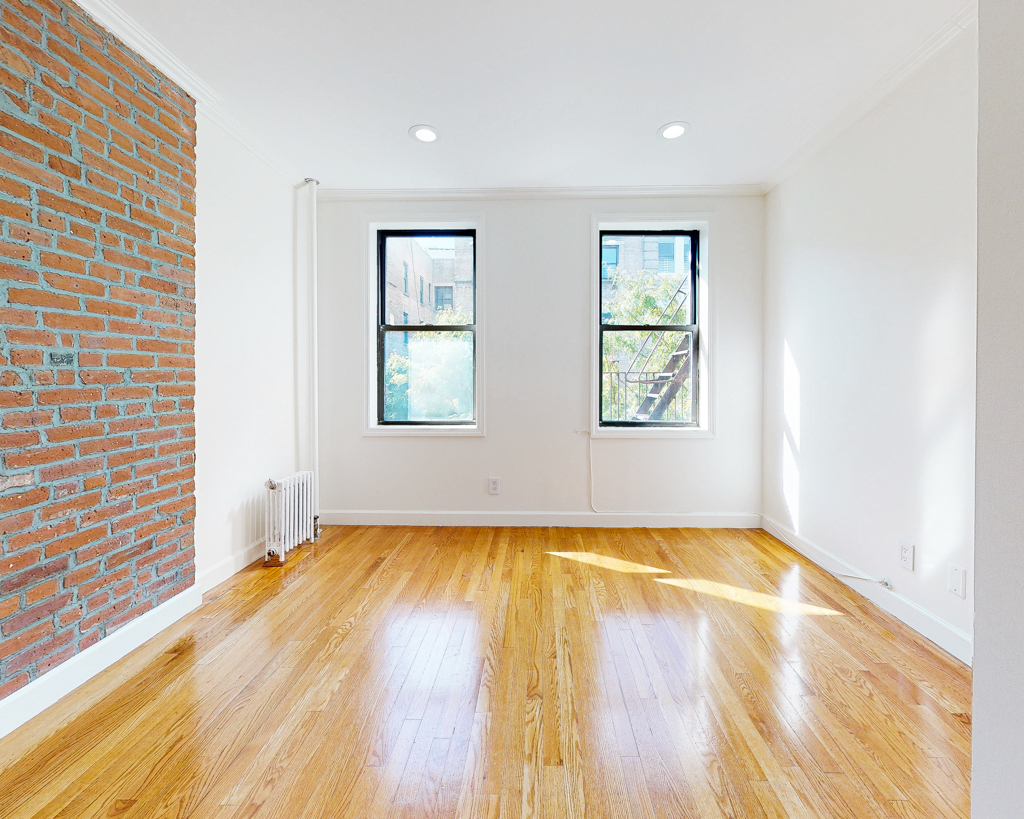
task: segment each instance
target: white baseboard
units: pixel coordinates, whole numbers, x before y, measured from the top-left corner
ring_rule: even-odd
[[[229,555],[221,560],[197,573],[197,584],[202,594],[223,582],[261,557],[265,554],[264,539],[262,538],[243,550]]]
[[[0,738],[5,736],[144,643],[201,605],[202,595],[198,587],[195,585],[125,625],[111,634],[0,701]]]
[[[942,648],[970,666],[973,659],[973,637],[937,616],[901,594],[884,588],[872,582],[839,577],[838,579]],[[763,522],[762,528],[804,556],[830,573],[869,574],[850,564],[818,545],[794,532],[784,525],[768,516],[762,514]]]
[[[762,515],[756,513],[654,513],[632,512],[529,512],[451,511],[337,510],[321,511],[320,522],[324,525],[492,526],[568,527],[693,528],[760,528]]]

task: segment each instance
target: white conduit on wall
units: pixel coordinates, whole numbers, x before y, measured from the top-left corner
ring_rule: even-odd
[[[310,291],[309,304],[309,321],[310,335],[309,342],[310,358],[309,362],[310,404],[310,446],[309,461],[312,467],[313,483],[314,514],[319,516],[321,507],[320,500],[319,445],[318,365],[317,276],[318,271],[317,248],[317,189],[320,182],[308,177],[305,181],[308,206],[307,214],[308,218],[307,242],[308,278]]]

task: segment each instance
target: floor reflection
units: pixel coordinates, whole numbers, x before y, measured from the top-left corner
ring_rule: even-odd
[[[760,609],[787,614],[798,614],[812,616],[842,616],[840,612],[830,609],[753,591],[709,580],[700,579],[656,578],[656,582],[690,590]]]

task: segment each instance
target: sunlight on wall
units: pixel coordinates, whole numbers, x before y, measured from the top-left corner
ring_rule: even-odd
[[[631,574],[652,574],[669,573],[669,570],[661,569],[649,566],[598,554],[582,552],[547,552],[547,554],[614,571]]]
[[[783,445],[783,479],[782,483],[783,495],[793,531],[800,533],[799,507],[800,503],[800,479],[798,459],[800,447],[800,375],[787,340],[784,344],[784,365],[783,396],[784,418]]]
[[[946,563],[973,540],[974,497],[969,487],[973,486],[973,471],[965,475],[965,467],[973,465],[974,433],[973,397],[974,393],[972,346],[964,342],[969,329],[963,326],[964,297],[954,282],[950,280],[942,293],[929,307],[928,323],[921,335],[919,350],[920,370],[920,420],[922,455],[917,488],[918,510],[917,533],[922,547],[917,555],[923,583],[937,577],[944,584]]]
[[[708,580],[698,579],[656,578],[656,582],[690,590],[749,606],[770,611],[788,614],[797,614],[813,616],[842,616],[840,612],[833,610],[775,596],[755,592],[737,587]]]

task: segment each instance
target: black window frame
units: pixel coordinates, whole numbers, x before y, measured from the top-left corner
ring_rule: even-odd
[[[479,401],[477,386],[477,232],[475,228],[460,229],[377,229],[377,296],[378,300],[377,323],[377,425],[382,427],[451,426],[477,426]],[[449,420],[388,420],[384,418],[385,400],[385,365],[384,358],[385,336],[388,331],[401,331],[407,334],[418,332],[470,332],[472,339],[473,418]],[[386,242],[388,238],[439,237],[472,237],[473,241],[473,323],[460,325],[407,324],[397,325],[386,324],[387,314]]]
[[[598,230],[598,311],[598,404],[597,423],[599,428],[664,428],[689,429],[700,428],[698,370],[700,333],[699,328],[699,229],[641,230],[619,230],[608,228]],[[692,340],[691,363],[691,422],[652,420],[604,421],[604,336],[607,331],[689,332]],[[603,312],[603,249],[605,236],[684,236],[690,239],[690,273],[689,324],[630,325],[605,323]]]

